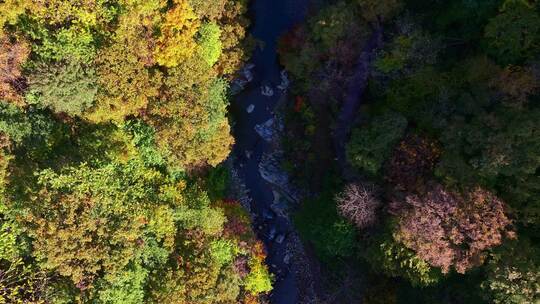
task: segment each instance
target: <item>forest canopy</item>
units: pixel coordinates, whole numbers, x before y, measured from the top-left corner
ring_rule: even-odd
[[[540,149],[539,81],[540,77],[540,2],[515,0],[472,1],[362,0],[323,1],[307,21],[285,34],[280,41],[280,60],[292,76],[295,101],[287,106],[287,167],[300,185],[312,193],[297,213],[297,224],[305,242],[312,244],[330,274],[325,288],[330,298],[339,294],[341,302],[389,303],[538,303],[540,296],[538,281]],[[355,275],[361,277],[367,270],[368,286],[361,292],[352,291]],[[325,244],[347,244],[331,252]],[[357,235],[352,239],[342,231],[352,229]]]
[[[227,112],[229,81],[249,55],[244,51],[246,1],[240,0],[199,1],[195,0],[86,0],[0,1],[0,303],[259,303],[272,287],[272,277],[264,264],[265,250],[252,231],[250,217],[238,203],[225,197],[226,182],[209,179],[227,157],[233,143]]]

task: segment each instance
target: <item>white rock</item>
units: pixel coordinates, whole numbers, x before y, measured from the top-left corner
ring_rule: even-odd
[[[284,69],[281,73],[281,84],[276,87],[283,91],[287,90],[290,84],[290,79],[289,81],[288,76],[285,70]]]
[[[272,97],[274,94],[274,92],[272,88],[266,85],[261,87],[261,93],[263,96]]]
[[[255,107],[255,105],[251,104],[246,108],[247,113],[252,113],[254,111]]]
[[[274,125],[274,119],[270,119],[263,123],[264,124],[259,124],[254,127],[255,131],[266,141],[270,142],[273,139],[275,132],[273,125]]]
[[[284,257],[283,261],[285,264],[289,264],[290,263],[291,255],[292,254],[287,253]]]
[[[253,79],[253,74],[251,71],[255,66],[254,64],[250,63],[245,65],[241,72],[244,77],[245,78],[247,82],[251,82]]]
[[[253,75],[251,71],[249,70],[245,70],[243,73],[243,75],[245,78],[247,82],[251,82],[253,79]]]
[[[269,240],[273,240],[276,234],[276,230],[275,228],[271,228],[271,229],[269,233],[268,238]]]

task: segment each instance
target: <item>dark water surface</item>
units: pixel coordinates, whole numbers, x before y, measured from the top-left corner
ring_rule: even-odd
[[[273,111],[278,101],[285,94],[275,87],[281,83],[280,73],[282,69],[279,65],[276,50],[278,38],[306,17],[308,0],[252,0],[250,10],[252,17],[252,26],[249,32],[264,46],[256,49],[250,62],[256,66],[253,70],[254,80],[232,102],[232,111],[235,118],[234,134],[236,141],[234,149],[234,155],[236,160],[235,167],[246,184],[253,202],[251,208],[255,218],[255,227],[263,227],[257,231],[268,250],[267,264],[276,276],[276,280],[271,297],[271,303],[281,304],[298,303],[299,299],[298,285],[294,275],[294,263],[287,265],[284,261],[286,254],[287,238],[281,243],[276,242],[276,238],[270,235],[286,235],[295,229],[286,217],[275,216],[271,219],[267,216],[274,198],[271,185],[262,178],[259,172],[259,163],[263,154],[271,151],[272,146],[261,138],[254,130],[255,125],[263,123],[273,117]],[[268,85],[274,89],[275,95],[271,97],[261,95],[261,85]],[[245,109],[251,104],[255,105],[254,111],[249,114]],[[246,157],[246,150],[250,156]]]

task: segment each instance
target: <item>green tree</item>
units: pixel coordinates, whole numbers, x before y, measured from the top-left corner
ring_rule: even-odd
[[[399,114],[393,113],[389,113],[382,116],[376,117],[370,121],[368,125],[357,128],[353,130],[350,141],[347,146],[347,156],[352,165],[356,168],[364,171],[370,174],[376,175],[380,170],[385,160],[389,157],[392,150],[403,136],[407,125],[407,120]]]
[[[502,6],[500,14],[490,20],[485,29],[485,36],[488,42],[489,46],[488,52],[492,54],[502,63],[518,63],[537,53],[540,49],[540,16],[533,6],[528,6],[526,1],[521,1],[509,0]]]
[[[361,12],[365,19],[369,21],[376,21],[379,19],[384,20],[388,20],[392,18],[401,9],[402,5],[400,0],[357,0],[360,6]]]
[[[376,271],[384,273],[392,277],[402,277],[408,280],[414,286],[429,286],[438,283],[443,277],[439,269],[433,267],[428,263],[417,256],[415,252],[398,242],[392,237],[391,233],[385,232],[369,241],[368,247],[364,255],[367,260]]]
[[[535,247],[527,240],[510,242],[492,254],[492,257],[487,267],[487,279],[481,284],[486,298],[497,304],[534,304],[540,302],[540,287],[538,282],[540,281],[540,262],[538,258],[540,255],[539,249]]]
[[[27,102],[31,104],[36,104],[50,108],[56,112],[63,112],[73,116],[80,116],[87,109],[93,105],[97,91],[97,78],[94,69],[75,62],[70,62],[65,64],[41,65],[32,73],[28,80],[30,88],[27,98]]]
[[[202,58],[207,62],[209,66],[213,66],[219,59],[222,53],[222,49],[223,47],[220,39],[221,31],[220,27],[214,23],[204,23],[199,30],[200,37],[198,41]]]
[[[99,168],[91,168],[83,164],[78,167],[68,168],[61,174],[46,169],[38,174],[38,184],[41,188],[23,203],[27,213],[23,223],[32,228],[29,233],[33,238],[34,254],[43,268],[56,271],[60,274],[69,278],[81,289],[85,289],[103,272],[114,276],[131,262],[141,252],[151,249],[153,238],[159,243],[174,237],[175,229],[170,236],[159,232],[160,227],[167,224],[165,218],[157,226],[151,224],[157,208],[172,208],[182,201],[181,190],[167,181],[166,177],[154,170],[146,169],[139,164],[131,162],[127,164],[112,164]],[[166,255],[172,248],[162,247]],[[168,221],[173,221],[171,216]]]

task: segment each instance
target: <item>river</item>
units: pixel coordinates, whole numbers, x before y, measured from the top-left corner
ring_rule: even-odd
[[[259,166],[263,156],[271,154],[276,149],[275,145],[265,140],[255,131],[255,127],[274,118],[274,111],[278,102],[286,98],[286,91],[277,88],[282,81],[281,72],[277,54],[277,40],[285,32],[289,30],[296,24],[303,21],[307,13],[308,0],[253,0],[249,9],[252,18],[251,35],[261,43],[254,52],[249,63],[254,65],[252,71],[253,79],[242,92],[235,96],[231,103],[231,108],[235,121],[233,130],[236,141],[233,151],[234,167],[245,184],[252,200],[250,208],[258,235],[264,242],[268,252],[267,263],[275,276],[274,288],[270,296],[271,303],[280,304],[299,304],[305,291],[297,275],[303,271],[302,266],[297,264],[298,257],[291,256],[291,247],[301,246],[293,226],[288,216],[282,216],[271,207],[277,196],[276,187],[263,178],[260,173]],[[266,85],[274,91],[274,96],[263,96],[261,88]],[[251,105],[255,106],[250,113],[246,110]]]

